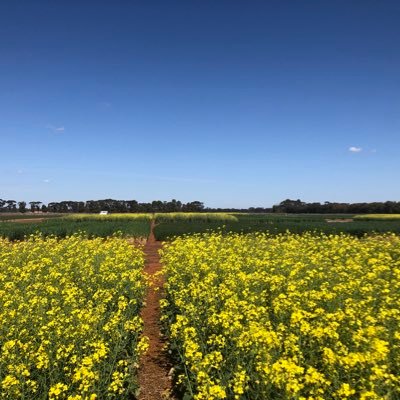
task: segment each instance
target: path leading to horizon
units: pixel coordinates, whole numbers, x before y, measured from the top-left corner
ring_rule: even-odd
[[[161,335],[160,324],[160,318],[161,314],[159,301],[163,295],[163,289],[164,279],[161,275],[155,276],[155,274],[161,270],[160,258],[158,252],[162,246],[161,242],[156,241],[153,230],[155,225],[154,221],[151,222],[151,232],[144,248],[145,256],[145,266],[144,270],[149,276],[153,283],[149,288],[145,300],[145,304],[142,310],[141,314],[144,324],[143,334],[149,338],[149,348],[146,354],[141,358],[139,370],[139,381],[140,389],[139,400],[153,400],[172,399],[171,394],[171,388],[172,384],[168,374],[171,368],[167,353],[164,349],[165,341]]]

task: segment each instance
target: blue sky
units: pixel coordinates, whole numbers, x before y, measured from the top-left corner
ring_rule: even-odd
[[[234,0],[140,1],[35,1],[0,2],[0,198],[30,201],[84,200],[105,198],[132,199],[142,201],[179,199],[183,201],[199,200],[212,207],[269,206],[287,198],[299,198],[305,201],[343,201],[347,202],[400,200],[399,172],[400,168],[400,1],[238,1]]]

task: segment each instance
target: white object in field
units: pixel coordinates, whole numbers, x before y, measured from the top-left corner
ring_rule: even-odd
[[[100,213],[98,214],[103,215],[108,215],[108,211],[100,211]]]

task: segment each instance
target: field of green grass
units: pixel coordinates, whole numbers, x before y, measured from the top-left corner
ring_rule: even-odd
[[[238,221],[226,221],[222,223],[218,221],[201,222],[199,221],[160,222],[155,228],[155,235],[158,240],[165,240],[172,237],[195,233],[201,233],[213,230],[221,230],[224,232],[259,232],[282,233],[288,231],[295,233],[302,233],[308,231],[312,231],[323,232],[329,234],[344,232],[352,235],[361,236],[368,233],[378,233],[391,232],[400,234],[400,220],[357,220],[353,219],[353,215],[297,214],[280,215],[276,214],[234,214]]]
[[[130,237],[147,237],[150,231],[150,222],[154,219],[156,223],[154,232],[157,240],[166,240],[170,238],[187,234],[200,233],[211,231],[234,232],[268,232],[275,234],[289,231],[293,233],[302,233],[308,231],[323,232],[329,234],[333,234],[342,232],[357,236],[361,236],[368,233],[378,233],[391,232],[400,234],[400,215],[379,215],[313,214],[251,214],[237,213],[233,214],[225,213],[174,213],[116,214],[106,215],[92,214],[74,214],[61,216],[56,214],[16,215],[0,215],[0,236],[9,238],[13,240],[22,240],[24,236],[39,232],[45,235],[53,235],[64,237],[79,231],[85,231],[89,237],[106,237],[118,232]],[[43,222],[38,221],[20,222],[10,222],[9,220],[42,218]]]
[[[17,222],[0,222],[0,237],[6,237],[12,240],[22,240],[25,236],[39,232],[45,236],[54,235],[60,237],[65,237],[80,231],[86,233],[88,237],[104,237],[111,236],[117,232],[121,232],[123,236],[130,237],[147,237],[150,232],[150,221],[142,218],[134,220],[130,219],[110,220],[77,220],[62,218],[57,219],[51,219],[40,222],[19,223]]]
[[[0,222],[3,221],[13,220],[26,219],[42,219],[59,218],[63,216],[63,214],[48,213],[44,214],[21,213],[10,213],[6,212],[8,213],[0,213]]]

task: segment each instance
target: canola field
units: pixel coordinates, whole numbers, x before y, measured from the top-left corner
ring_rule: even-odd
[[[0,399],[67,399],[71,400],[118,399],[131,398],[137,389],[135,378],[139,356],[147,348],[147,342],[140,338],[142,323],[139,313],[146,288],[146,282],[142,272],[144,258],[142,250],[129,245],[123,238],[87,239],[79,234],[63,239],[52,237],[45,238],[39,235],[20,242],[11,242],[5,239],[0,240]]]
[[[96,214],[83,213],[79,214],[72,214],[62,217],[66,220],[81,221],[112,221],[119,220],[138,221],[142,220],[150,222],[153,218],[152,213],[112,213],[103,215],[101,214]]]
[[[355,220],[366,221],[400,221],[400,214],[365,214],[363,215],[358,215],[354,217]]]
[[[178,382],[184,399],[208,400],[219,399],[255,400],[278,399],[316,400],[335,399],[381,399],[392,400],[400,398],[400,237],[392,234],[359,238],[347,235],[283,234],[273,236],[263,233],[245,235],[213,233],[176,238],[173,242],[165,244],[162,255],[166,277],[166,297],[162,302],[163,320],[177,364]]]

